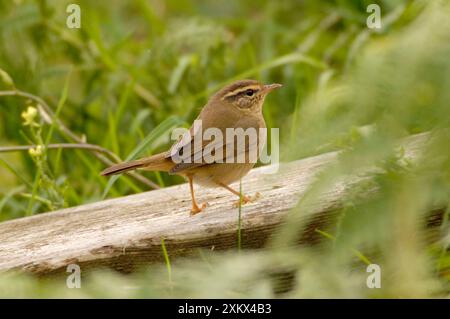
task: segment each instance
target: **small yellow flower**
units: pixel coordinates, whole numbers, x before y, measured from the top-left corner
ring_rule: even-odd
[[[37,117],[38,112],[36,108],[32,106],[29,106],[26,111],[22,112],[21,115],[24,120],[23,125],[28,126],[38,126],[38,125],[35,121],[36,115]]]
[[[42,145],[39,145],[34,148],[30,148],[29,151],[30,156],[34,157],[38,157],[42,155],[43,148]]]

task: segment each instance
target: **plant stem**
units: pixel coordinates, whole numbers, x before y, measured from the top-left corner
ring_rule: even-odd
[[[83,149],[106,154],[116,161],[120,161],[120,158],[115,154],[109,150],[100,146],[94,144],[90,144],[64,143],[57,143],[55,144],[51,144],[47,145],[47,149]],[[17,146],[8,146],[0,147],[0,153],[5,152],[9,152],[26,151],[32,148],[36,147],[36,145],[21,145]]]
[[[238,247],[238,251],[242,250],[241,249],[241,244],[242,240],[241,235],[241,221],[242,203],[242,197],[243,199],[242,192],[242,180],[240,180],[239,193],[239,198],[238,217],[238,230],[237,235]]]

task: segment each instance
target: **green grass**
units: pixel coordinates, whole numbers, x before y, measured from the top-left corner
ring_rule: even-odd
[[[364,0],[308,1],[199,1],[151,0],[95,2],[84,0],[78,1],[82,9],[82,29],[70,30],[65,27],[67,1],[0,1],[0,146],[88,142],[111,151],[113,156],[84,150],[48,149],[38,160],[25,152],[0,154],[0,220],[6,220],[129,194],[152,188],[148,180],[160,186],[170,186],[184,181],[176,176],[143,172],[143,182],[131,176],[105,178],[98,175],[110,162],[153,154],[167,149],[171,144],[169,133],[174,126],[186,126],[193,121],[210,94],[234,79],[249,77],[268,83],[282,83],[284,87],[266,100],[264,113],[268,126],[280,128],[282,161],[295,160],[334,150],[343,150],[338,161],[326,168],[279,228],[266,249],[251,251],[242,248],[241,222],[245,217],[245,206],[239,209],[237,238],[239,251],[202,253],[202,257],[168,262],[169,252],[162,241],[162,249],[167,261],[128,277],[104,271],[94,273],[84,282],[82,291],[68,291],[55,282],[20,276],[0,279],[0,286],[19,282],[23,290],[10,290],[5,296],[159,297],[278,297],[270,274],[289,269],[295,274],[293,287],[283,297],[445,297],[450,293],[448,208],[444,215],[438,238],[429,242],[423,238],[423,220],[432,206],[448,207],[450,193],[450,136],[450,89],[449,1],[400,0],[368,1]],[[319,232],[326,237],[320,246],[297,247],[298,235],[307,224],[311,203],[350,173],[361,173],[368,166],[379,168],[369,181],[350,190],[334,220]],[[420,155],[418,163],[408,163],[395,144],[401,138],[421,132],[431,132],[433,138]],[[369,261],[381,265],[385,278],[380,290],[365,289],[365,264]],[[373,2],[381,4],[383,29],[374,31],[366,27],[367,5]],[[40,104],[52,117],[37,117],[38,128],[23,127],[22,111]],[[361,195],[375,186],[380,193],[368,201],[360,202]],[[142,288],[130,293],[119,287],[135,284]],[[23,93],[12,97],[15,88]],[[167,271],[172,285],[167,287]]]
[[[240,180],[239,187],[239,194],[238,215],[238,219],[237,238],[237,247],[238,251],[241,251],[242,247],[242,227],[241,229],[242,223],[242,202],[243,198],[242,185],[242,180]]]
[[[169,285],[172,286],[172,268],[168,252],[165,245],[164,238],[162,238],[161,241],[161,245],[164,258],[167,269],[167,273]]]

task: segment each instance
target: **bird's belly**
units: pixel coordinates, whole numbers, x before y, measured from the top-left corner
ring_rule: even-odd
[[[219,186],[218,183],[228,185],[238,180],[244,176],[251,170],[255,163],[222,163],[218,164],[211,164],[196,168],[193,174],[193,178],[194,182],[203,186],[211,187],[215,187]]]

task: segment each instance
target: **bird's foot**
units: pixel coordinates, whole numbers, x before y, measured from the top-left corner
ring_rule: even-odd
[[[261,196],[262,195],[258,192],[254,194],[256,195],[250,196],[243,195],[241,199],[233,203],[233,207],[236,208],[238,208],[240,204],[241,205],[245,205],[245,204],[254,202],[258,200]]]
[[[200,206],[200,208],[195,202],[195,205],[194,203],[190,212],[191,217],[192,216],[195,215],[199,213],[203,210],[208,206],[208,203],[202,203]]]

